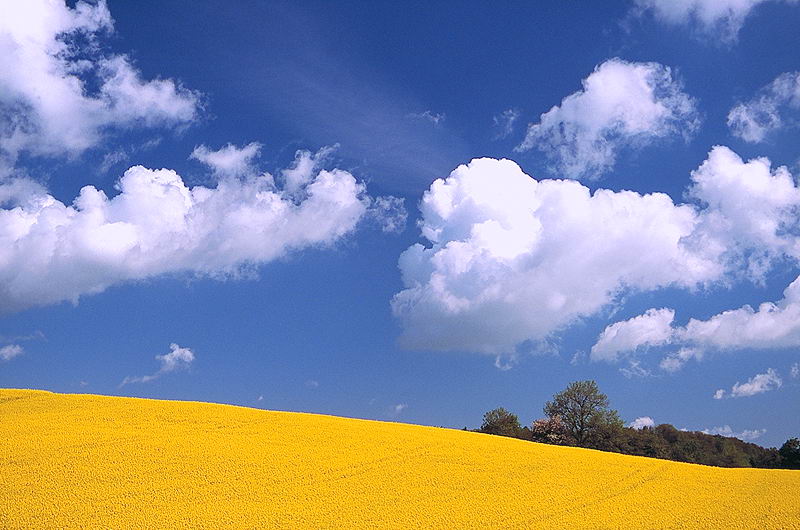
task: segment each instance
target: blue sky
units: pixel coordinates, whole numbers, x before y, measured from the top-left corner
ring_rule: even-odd
[[[476,2],[456,6],[347,2],[208,2],[8,3],[0,38],[0,386],[219,402],[455,427],[479,426],[483,411],[503,405],[528,422],[542,415],[543,401],[575,379],[595,378],[627,422],[643,417],[684,428],[734,434],[770,446],[800,433],[800,293],[794,294],[800,256],[799,43],[800,6],[790,1],[637,0],[605,3],[550,2],[498,7]]]

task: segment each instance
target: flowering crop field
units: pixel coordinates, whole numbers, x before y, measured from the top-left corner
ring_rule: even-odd
[[[51,393],[42,391],[0,389],[0,528],[102,527],[107,528],[186,527],[369,527],[666,528],[800,528],[800,471],[715,468],[573,448],[552,446],[456,430],[296,413],[276,412],[213,404]]]

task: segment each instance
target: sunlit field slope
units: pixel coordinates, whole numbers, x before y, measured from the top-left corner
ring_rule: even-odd
[[[305,414],[266,411],[222,405],[48,393],[40,391],[0,390],[0,527],[85,527],[128,528],[192,526],[218,527],[422,527],[631,527],[681,527],[800,528],[800,472],[778,470],[720,469],[571,448],[551,446],[462,431]]]

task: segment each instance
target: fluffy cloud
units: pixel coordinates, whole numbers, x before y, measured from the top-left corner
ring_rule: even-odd
[[[24,351],[22,346],[15,344],[11,344],[0,347],[0,361],[8,361],[15,357],[21,355]]]
[[[775,370],[771,368],[765,373],[756,375],[752,377],[746,382],[741,384],[737,382],[732,388],[730,392],[730,397],[747,397],[766,392],[782,387],[782,381]]]
[[[181,347],[173,342],[170,346],[170,352],[163,355],[158,355],[155,357],[161,365],[158,371],[151,375],[131,377],[127,377],[121,382],[120,387],[132,383],[147,383],[169,373],[188,369],[195,360],[195,354],[188,348]]]
[[[706,434],[737,438],[746,441],[752,441],[758,439],[766,433],[766,429],[744,430],[740,432],[735,432],[728,424],[721,427],[714,427],[709,429],[705,429],[699,432]]]
[[[790,374],[792,378],[796,378],[800,377],[800,363],[795,363],[791,366],[790,370]]]
[[[703,351],[699,349],[688,347],[682,347],[676,352],[669,354],[663,358],[659,364],[659,368],[667,372],[674,373],[681,369],[689,360],[693,359],[700,360],[703,356]]]
[[[799,216],[800,190],[785,166],[771,170],[769,160],[761,158],[745,162],[727,148],[715,148],[704,163],[692,175],[692,185],[686,195],[706,207],[699,215],[695,231],[684,241],[695,248],[705,248],[709,255],[719,255],[728,271],[736,271],[756,281],[763,281],[766,273],[776,261],[788,258],[795,261],[800,257]],[[609,326],[601,335],[595,347],[600,351],[592,359],[614,360],[641,347],[676,343],[685,346],[676,354],[671,354],[662,361],[661,367],[668,371],[677,371],[690,357],[700,358],[704,349],[767,349],[800,346],[800,280],[795,280],[784,292],[784,298],[776,303],[765,302],[756,309],[748,306],[726,311],[705,320],[691,319],[686,326],[667,329],[663,320],[655,320],[654,315],[666,316],[663,310],[650,309],[645,315]],[[646,323],[660,323],[657,342],[645,335],[629,332],[627,341],[618,341],[619,347],[603,355],[610,337],[618,330],[637,329]]]
[[[254,161],[263,146],[257,142],[252,142],[240,148],[231,143],[217,150],[211,149],[204,145],[196,146],[189,158],[197,160],[210,168],[216,176],[229,176],[233,177],[240,176],[248,176],[257,173]]]
[[[648,416],[644,416],[646,417],[641,417],[637,418],[632,422],[628,426],[635,429],[641,429],[647,427],[654,427],[655,423],[653,419]]]
[[[727,41],[734,40],[748,15],[756,6],[770,0],[634,0],[640,14],[650,12],[658,19],[670,24],[690,24],[697,25],[704,33],[716,35]],[[796,0],[785,0],[792,3]]]
[[[800,346],[800,278],[796,278],[784,291],[784,298],[776,303],[764,302],[756,310],[747,305],[740,308],[724,311],[705,320],[691,319],[684,327],[673,327],[669,330],[663,330],[667,337],[659,344],[681,344],[686,346],[677,353],[669,355],[661,361],[661,368],[668,371],[677,371],[691,358],[701,358],[704,350],[731,350],[752,349],[757,350],[796,347]],[[650,345],[645,336],[640,342],[631,341],[614,354],[631,353],[640,347]],[[607,330],[627,323],[619,322],[609,326]],[[759,374],[759,381],[765,381],[768,374]],[[606,356],[602,360],[616,360],[617,356]],[[654,310],[650,310],[647,314],[635,318],[644,318]]]
[[[70,206],[59,201],[37,186],[22,182],[0,183],[0,196],[7,206],[0,209],[0,314],[67,300],[76,302],[82,294],[97,293],[116,283],[153,277],[160,274],[181,272],[228,277],[306,247],[330,245],[352,231],[374,202],[351,174],[342,170],[303,169],[303,175],[294,175],[290,189],[277,187],[269,174],[220,179],[215,187],[188,187],[176,172],[166,169],[155,170],[137,166],[128,169],[116,185],[119,193],[111,197],[91,186],[85,186]],[[312,154],[302,152],[289,171],[297,171]]]
[[[100,142],[105,132],[113,128],[147,127],[188,123],[196,117],[199,105],[198,95],[169,79],[143,80],[139,72],[125,55],[104,54],[99,44],[99,38],[113,31],[113,22],[105,0],[94,3],[79,2],[72,8],[60,1],[30,0],[23,2],[4,0],[0,25],[0,153],[12,162],[22,150],[41,155],[76,155]]]
[[[706,320],[691,319],[685,327],[676,330],[674,341],[689,342],[702,347],[718,349],[774,349],[800,346],[800,278],[794,280],[784,292],[784,298],[777,303],[767,302],[763,303],[755,310],[749,306],[722,312]]]
[[[405,330],[403,341],[406,346],[437,349],[463,349],[493,354],[508,353],[522,341],[541,339],[580,316],[593,314],[611,301],[624,285],[650,289],[675,282],[691,285],[717,276],[713,261],[691,256],[680,241],[691,233],[697,221],[692,207],[676,205],[664,194],[639,195],[633,192],[590,191],[576,181],[548,180],[535,181],[510,160],[478,159],[453,171],[447,179],[435,181],[422,198],[421,234],[432,244],[428,249],[418,243],[404,252],[398,261],[406,289],[396,295],[392,302],[394,314],[401,319]]]
[[[727,148],[715,147],[701,167],[692,174],[693,184],[687,195],[694,203],[677,205],[665,194],[640,194],[628,191],[590,190],[574,180],[534,180],[510,160],[477,159],[434,182],[422,198],[420,229],[429,246],[414,244],[398,259],[405,288],[394,296],[391,308],[403,327],[402,343],[407,347],[440,350],[467,350],[496,355],[518,351],[526,342],[542,340],[580,318],[595,314],[625,292],[652,290],[667,286],[690,288],[728,281],[743,274],[759,280],[774,260],[799,252],[798,239],[785,227],[790,226],[800,197],[785,167],[772,171],[766,159],[745,162]],[[594,355],[617,358],[623,347],[635,348],[639,334],[649,341],[663,342],[670,310],[655,310],[646,317],[608,331]]]
[[[768,134],[781,128],[785,125],[783,115],[788,111],[796,111],[800,109],[800,72],[793,72],[780,75],[770,84],[761,90],[759,95],[747,102],[741,103],[732,108],[728,115],[727,123],[733,134],[748,142],[756,143],[764,140]]]
[[[727,396],[735,398],[738,397],[748,397],[767,392],[782,387],[782,381],[775,369],[769,368],[766,373],[758,374],[752,377],[745,383],[735,383],[728,394],[722,389],[717,390],[714,395],[714,399],[721,399]]]
[[[782,166],[772,170],[768,158],[758,158],[745,162],[731,150],[723,147],[715,147],[707,159],[692,175],[692,185],[688,191],[689,198],[707,206],[695,238],[695,243],[700,246],[715,246],[714,252],[727,253],[729,259],[740,260],[740,265],[752,279],[763,280],[766,271],[774,261],[785,255],[796,259],[800,256],[800,239],[797,234],[800,227],[798,212],[800,205],[800,190],[786,167]]]
[[[672,337],[672,324],[675,314],[672,309],[650,309],[645,314],[623,321],[615,323],[607,327],[601,334],[596,343],[591,349],[590,356],[592,360],[602,360],[615,361],[621,352],[630,352],[642,346],[657,346],[665,344]]]
[[[541,115],[539,123],[529,125],[525,140],[515,149],[525,151],[535,147],[545,153],[554,162],[554,169],[567,177],[597,176],[613,167],[618,151],[627,146],[641,147],[659,138],[681,135],[687,137],[697,129],[699,122],[694,100],[682,91],[681,84],[674,79],[669,68],[657,63],[632,63],[617,59],[611,59],[600,65],[582,83],[583,89],[563,99],[561,104]]]

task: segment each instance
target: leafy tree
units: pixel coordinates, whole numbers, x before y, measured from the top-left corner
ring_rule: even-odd
[[[483,423],[480,429],[483,433],[514,437],[518,437],[521,431],[521,427],[518,417],[501,407],[492,410],[485,413],[483,419]]]
[[[660,424],[654,428],[656,434],[658,435],[668,443],[673,444],[679,439],[681,431],[669,424]]]
[[[625,447],[624,424],[615,410],[610,410],[596,416],[590,423],[590,427],[587,438],[585,442],[586,447],[607,451],[618,452],[625,452]]]
[[[568,438],[568,434],[559,416],[538,419],[533,422],[530,431],[530,439],[532,441],[557,445],[563,445],[567,443]]]
[[[544,412],[550,418],[559,417],[565,428],[571,441],[576,445],[583,447],[590,447],[599,445],[606,446],[612,445],[609,436],[614,436],[616,430],[622,428],[622,422],[619,417],[617,411],[610,409],[608,398],[605,394],[601,393],[594,380],[572,382],[566,389],[554,395],[552,400],[545,403]]]
[[[800,439],[796,438],[791,438],[785,442],[779,450],[780,455],[783,467],[791,469],[800,469]]]
[[[639,429],[628,428],[624,429],[625,441],[625,445],[621,452],[641,456],[666,459],[670,458],[670,448],[669,443],[655,428],[647,427]],[[673,427],[665,425],[664,427]]]

